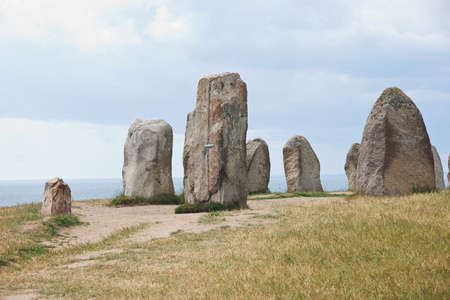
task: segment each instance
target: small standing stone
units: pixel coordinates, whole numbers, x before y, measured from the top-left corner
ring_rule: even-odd
[[[283,157],[285,173],[288,191],[323,191],[320,179],[320,163],[316,155],[311,146],[305,137],[297,135],[290,138],[283,148]]]
[[[122,175],[125,196],[137,196],[149,198],[155,196],[163,194],[175,194],[172,177],[172,153],[173,137],[172,128],[168,123],[161,119],[136,119],[130,126],[124,148],[124,161]]]
[[[350,148],[348,153],[346,157],[345,170],[348,179],[349,189],[350,190],[355,191],[356,189],[356,172],[358,160],[360,144],[358,143],[354,143]]]
[[[411,193],[417,190],[433,190],[436,186],[435,180],[434,161],[429,137],[421,113],[412,100],[397,87],[386,88],[373,106],[367,119],[359,152],[357,171],[357,189],[359,193],[375,195],[403,195]]]
[[[269,149],[267,143],[263,139],[259,138],[255,138],[255,139],[248,141],[246,145],[247,151],[247,159],[246,157],[248,180],[248,189],[249,193],[254,192],[269,192],[268,186],[270,178],[270,162]]]
[[[439,189],[445,189],[444,174],[441,160],[437,150],[435,146],[432,146],[432,150],[434,161],[435,174],[436,188]]]
[[[47,181],[45,184],[44,197],[42,208],[42,215],[47,216],[52,216],[71,213],[71,191],[67,183],[66,183],[60,178],[56,177]]]

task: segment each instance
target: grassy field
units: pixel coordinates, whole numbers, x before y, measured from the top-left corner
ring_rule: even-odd
[[[232,229],[226,227],[200,234],[176,232],[167,238],[138,243],[127,239],[151,223],[124,229],[96,244],[81,245],[58,251],[52,251],[42,246],[42,241],[51,237],[52,233],[45,224],[24,231],[23,225],[40,221],[39,204],[0,209],[0,263],[0,296],[29,293],[45,298],[92,299],[137,299],[141,298],[182,299],[375,299],[383,298],[420,299],[450,299],[450,285],[450,189],[439,192],[398,197],[352,197],[339,201],[306,203],[278,207],[273,213],[254,217],[269,218],[276,221],[262,226],[250,226]],[[199,222],[219,222],[227,217],[227,213],[215,213],[203,218]]]

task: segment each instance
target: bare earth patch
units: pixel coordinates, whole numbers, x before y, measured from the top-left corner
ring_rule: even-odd
[[[199,223],[198,219],[206,213],[188,214],[174,214],[175,205],[159,205],[124,207],[117,208],[86,202],[77,202],[72,211],[81,221],[86,222],[86,225],[61,229],[61,236],[47,243],[56,246],[56,249],[67,246],[85,243],[93,243],[98,242],[116,231],[124,228],[138,225],[144,223],[151,223],[149,227],[134,234],[131,240],[137,242],[143,242],[157,238],[169,237],[171,233],[183,231],[181,232],[199,233],[225,226],[232,228],[243,226],[272,222],[275,220],[268,218],[255,218],[255,215],[263,215],[272,214],[276,208],[282,205],[296,204],[304,202],[321,202],[333,200],[337,200],[340,198],[306,198],[300,197],[296,198],[256,200],[247,201],[250,209],[238,211],[234,211],[224,217],[224,221],[214,224],[207,224]]]

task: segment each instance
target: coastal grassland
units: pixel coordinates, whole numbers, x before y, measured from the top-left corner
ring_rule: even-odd
[[[338,201],[308,202],[277,207],[277,212],[283,216],[276,221],[262,226],[248,226],[235,229],[223,228],[199,234],[179,233],[167,238],[138,243],[128,239],[139,227],[126,228],[99,243],[77,246],[37,256],[33,259],[0,268],[0,295],[19,294],[23,291],[30,291],[42,297],[79,299],[144,298],[177,299],[256,299],[260,298],[299,299],[305,298],[322,299],[367,299],[390,298],[413,299],[448,299],[450,270],[449,232],[450,218],[449,207],[450,189],[438,192],[397,197],[371,197],[359,196]]]

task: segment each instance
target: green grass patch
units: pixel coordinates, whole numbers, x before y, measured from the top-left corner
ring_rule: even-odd
[[[425,187],[413,187],[413,189],[412,193],[415,194],[428,193],[432,193],[439,192],[439,190],[435,188]]]
[[[191,213],[210,212],[218,211],[231,210],[236,210],[240,209],[240,207],[239,203],[235,202],[226,205],[219,203],[214,202],[210,203],[203,203],[189,204],[185,204],[181,205],[175,209],[175,214]]]
[[[184,194],[177,195],[165,194],[154,196],[149,198],[137,196],[132,197],[126,196],[122,193],[111,200],[111,202],[107,205],[116,207],[119,206],[129,206],[152,205],[179,205],[184,203]]]
[[[279,219],[280,217],[280,215],[270,214],[256,214],[251,217],[251,218],[256,219]]]
[[[202,216],[199,218],[198,223],[205,224],[216,224],[222,222],[226,220],[224,217],[224,212],[222,211],[212,211],[207,214]]]
[[[300,197],[350,197],[353,195],[344,194],[346,193],[339,194],[323,192],[288,192],[284,193],[264,193],[254,194],[256,195],[260,195],[264,197],[256,197],[258,196],[248,198],[248,200],[258,200],[279,199],[289,198]],[[263,196],[263,195],[267,195],[268,196]]]
[[[83,222],[81,222],[77,216],[72,214],[68,214],[66,215],[59,215],[52,217],[47,221],[43,221],[44,228],[46,229],[49,235],[54,236],[58,235],[58,232],[59,228],[64,227],[76,226],[86,224]]]
[[[260,191],[249,192],[248,195],[252,195],[267,194],[271,194],[271,192],[270,191],[262,190],[258,190]]]

